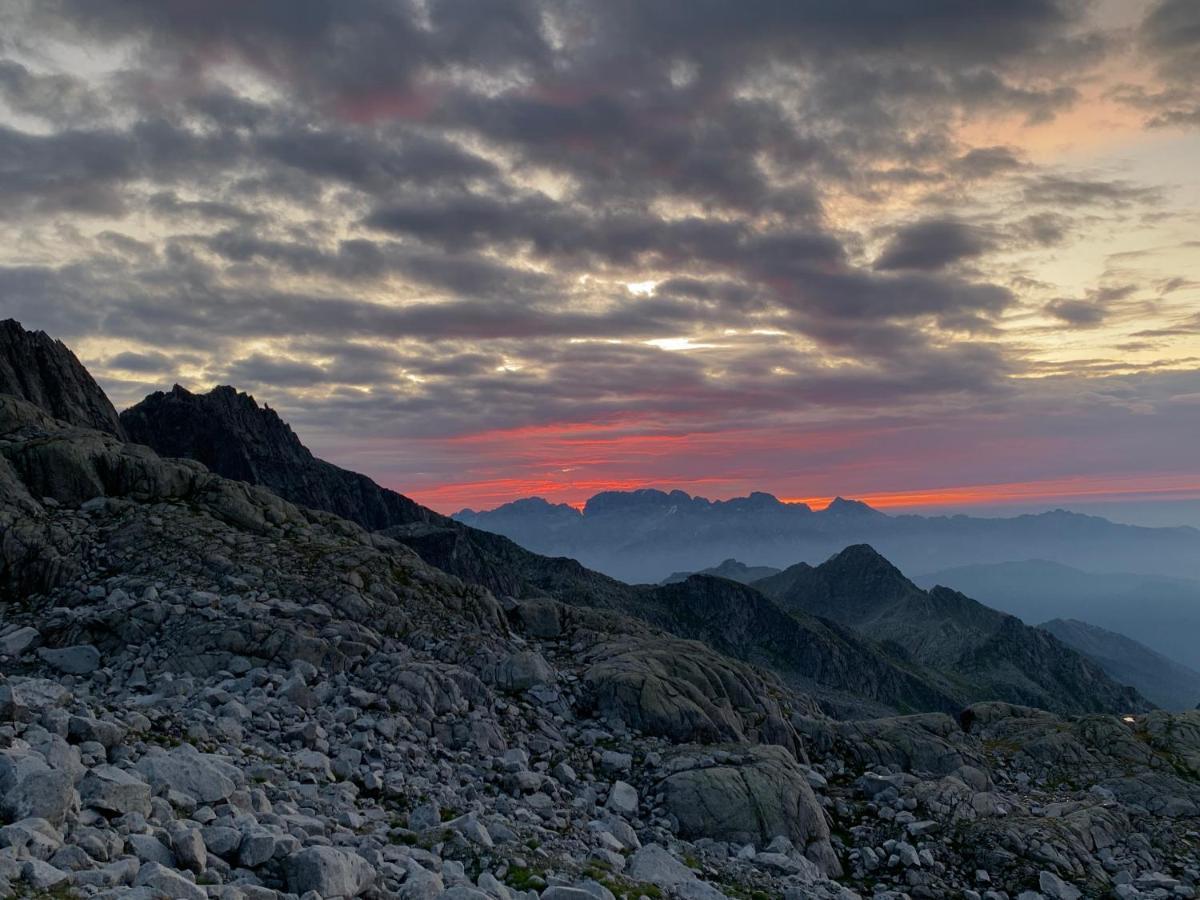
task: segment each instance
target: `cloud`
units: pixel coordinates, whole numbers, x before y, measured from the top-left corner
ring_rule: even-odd
[[[1100,324],[1131,321],[1136,301],[1054,283],[1062,253],[1167,204],[1153,185],[1047,164],[1027,136],[1091,96],[1082,92],[1116,42],[1077,0],[832,4],[819,0],[610,0],[428,0],[270,0],[195,4],[194,0],[45,0],[0,12],[0,213],[13,239],[0,252],[0,291],[7,313],[92,348],[123,403],[168,374],[201,388],[222,381],[248,386],[338,450],[354,432],[377,438],[412,471],[447,476],[451,442],[498,430],[544,435],[601,424],[621,429],[647,455],[659,436],[750,434],[769,421],[795,437],[812,421],[902,421],[917,429],[970,410],[1020,416],[1052,334],[1100,339]],[[1188,90],[1175,38],[1151,22],[1138,38],[1162,70],[1155,92]],[[1190,276],[1175,270],[1139,281],[1184,298]],[[1094,372],[1114,360],[1092,347]],[[783,458],[756,436],[763,461]],[[1163,314],[1160,331],[1189,326]]]
[[[991,241],[983,231],[975,226],[952,219],[927,219],[903,226],[889,239],[873,266],[880,270],[913,270],[934,271],[983,255],[991,245]]]
[[[1105,317],[1105,309],[1093,301],[1065,299],[1059,299],[1047,304],[1046,312],[1066,324],[1078,327],[1093,327],[1102,323]]]

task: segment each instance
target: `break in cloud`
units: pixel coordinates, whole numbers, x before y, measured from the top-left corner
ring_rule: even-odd
[[[177,381],[198,390],[230,382],[281,410],[320,452],[445,510],[537,493],[573,502],[607,486],[675,485],[719,496],[759,488],[794,497],[888,493],[991,497],[985,485],[1023,484],[1022,497],[1115,494],[1178,496],[1200,491],[1195,463],[1199,276],[1196,235],[1200,141],[1200,7],[1189,0],[1138,3],[1061,0],[882,2],[663,0],[256,0],[14,0],[0,14],[0,311],[70,340],[121,405]]]

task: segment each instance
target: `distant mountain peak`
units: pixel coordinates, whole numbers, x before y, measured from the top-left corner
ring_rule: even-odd
[[[843,516],[848,515],[883,515],[865,502],[844,498],[837,495],[823,511],[826,513]]]

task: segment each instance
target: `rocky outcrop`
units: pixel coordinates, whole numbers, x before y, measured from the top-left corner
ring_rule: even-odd
[[[120,437],[125,436],[116,411],[100,387],[71,351],[62,342],[53,339],[41,331],[26,331],[15,319],[0,320],[0,394],[9,394],[28,401],[54,417],[75,425],[95,429]]]
[[[843,873],[830,844],[827,822],[803,771],[790,754],[778,747],[758,747],[747,750],[710,749],[673,756],[668,765],[671,772],[661,783],[665,807],[679,821],[681,835],[765,846],[782,837],[803,850],[806,857],[832,877]]]

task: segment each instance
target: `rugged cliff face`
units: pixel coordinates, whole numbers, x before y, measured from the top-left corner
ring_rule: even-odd
[[[103,391],[84,367],[65,345],[40,331],[26,331],[15,319],[0,320],[0,393],[13,395],[29,401],[53,416],[72,424],[95,429],[124,438],[125,434],[115,409]]]

